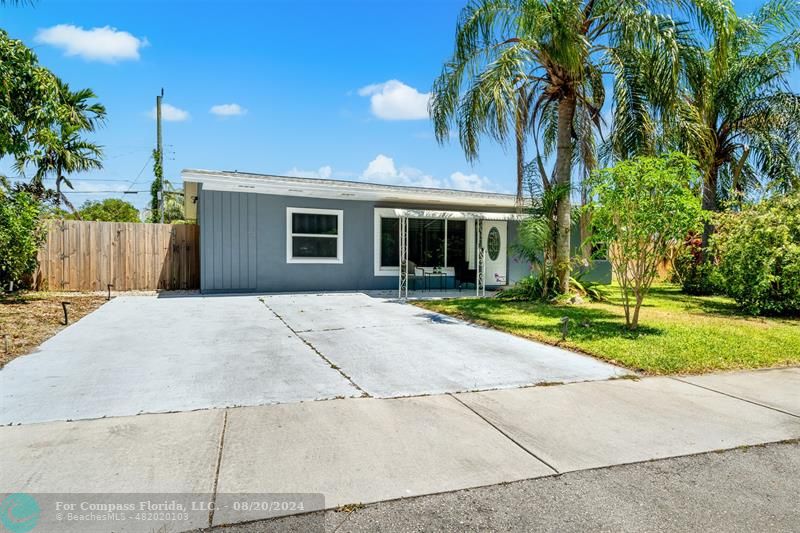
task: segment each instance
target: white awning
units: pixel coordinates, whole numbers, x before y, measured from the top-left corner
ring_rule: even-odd
[[[396,208],[393,213],[398,217],[437,219],[452,219],[456,220],[475,219],[485,220],[506,221],[510,220],[514,221],[523,220],[526,216],[520,213],[475,212],[471,211],[453,211],[435,210],[413,209],[406,209]]]

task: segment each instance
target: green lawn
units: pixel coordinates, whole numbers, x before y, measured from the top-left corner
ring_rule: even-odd
[[[748,369],[800,364],[800,319],[753,318],[739,314],[732,300],[722,297],[695,297],[682,294],[673,286],[663,285],[653,288],[644,302],[640,317],[639,333],[631,333],[624,329],[624,315],[616,286],[607,290],[611,300],[606,303],[587,303],[580,305],[557,305],[528,302],[514,302],[497,299],[462,299],[416,302],[420,307],[464,318],[517,335],[580,351],[649,374],[700,373],[718,370]],[[570,318],[568,338],[562,343],[560,319],[566,315]]]

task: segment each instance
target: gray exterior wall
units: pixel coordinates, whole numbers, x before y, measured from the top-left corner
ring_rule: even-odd
[[[581,275],[583,280],[588,281],[606,284],[610,284],[612,280],[612,268],[610,262],[606,260],[593,260],[587,269],[582,267],[577,272],[573,272],[573,276]],[[510,253],[508,268],[508,277],[511,283],[515,282],[524,277],[530,274],[532,266],[529,262],[514,256],[514,254]],[[580,251],[581,247],[581,240],[580,229],[577,221],[573,226],[571,234],[571,245],[573,254],[577,255]],[[508,231],[509,249],[517,239],[519,222],[509,222]]]
[[[529,262],[515,256],[511,250],[511,248],[517,241],[518,230],[519,222],[515,221],[508,221],[508,244],[507,249],[509,254],[507,276],[509,281],[509,285],[513,285],[518,280],[529,275],[531,271],[531,266]]]
[[[201,291],[207,293],[220,292],[268,292],[396,289],[398,281],[396,276],[374,276],[374,208],[379,207],[432,208],[428,206],[377,202],[307,198],[248,193],[205,191],[200,187],[197,212],[200,229]],[[333,209],[343,209],[343,264],[307,264],[286,262],[286,207]],[[530,274],[530,264],[509,254],[507,276],[510,285]],[[610,267],[606,261],[596,261],[587,277],[594,281],[611,282]],[[518,222],[508,221],[508,248],[516,241]],[[435,209],[454,210],[475,210],[461,206],[436,204]],[[578,249],[579,239],[573,231],[573,248]],[[480,209],[484,211],[504,212],[502,209]]]
[[[248,193],[206,191],[200,188],[198,204],[198,221],[200,228],[201,292],[262,292],[393,289],[398,286],[397,276],[374,276],[374,207],[430,208],[428,206],[361,201],[308,198]],[[303,264],[286,262],[286,207],[333,209],[343,209],[343,264]],[[510,258],[508,276],[511,283],[528,273]],[[510,221],[508,238],[511,243],[516,236],[516,223]],[[471,210],[462,206],[450,206],[437,204],[434,209]],[[495,209],[482,209],[482,211],[504,211]]]

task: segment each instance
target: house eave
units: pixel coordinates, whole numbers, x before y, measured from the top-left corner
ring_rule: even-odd
[[[515,205],[514,195],[457,190],[401,186],[338,180],[307,178],[197,169],[184,169],[181,174],[184,182],[192,182],[201,183],[204,190],[257,193],[262,194],[333,199],[428,204],[493,207],[513,209]]]

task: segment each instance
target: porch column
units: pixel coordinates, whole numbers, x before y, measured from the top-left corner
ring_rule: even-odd
[[[399,239],[398,243],[399,249],[399,289],[398,298],[406,301],[408,293],[408,217],[399,217]]]
[[[483,247],[483,233],[484,225],[482,219],[476,219],[476,232],[475,230],[476,243],[475,250],[476,248],[476,296],[480,297],[485,296],[485,250]]]

